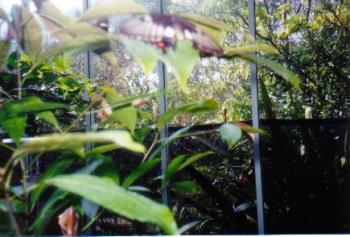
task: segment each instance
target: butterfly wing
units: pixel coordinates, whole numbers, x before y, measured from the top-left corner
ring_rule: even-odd
[[[120,32],[125,35],[149,42],[155,45],[165,51],[172,47],[175,47],[177,40],[190,40],[195,48],[197,48],[201,53],[215,55],[217,56],[222,54],[221,48],[206,34],[193,24],[182,18],[174,15],[166,14],[154,14],[150,15],[139,15],[133,16],[124,21],[120,26]]]

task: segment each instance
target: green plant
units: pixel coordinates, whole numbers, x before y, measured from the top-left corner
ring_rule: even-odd
[[[93,25],[88,22],[99,18],[128,13],[148,13],[144,7],[129,1],[124,1],[120,4],[104,3],[88,11],[79,19],[68,17],[61,12],[48,0],[34,2],[47,29],[58,41],[57,45],[44,51],[42,46],[43,36],[41,27],[33,13],[23,6],[14,6],[12,19],[1,12],[1,19],[8,22],[18,46],[17,52],[2,62],[4,83],[1,93],[2,104],[0,112],[0,124],[15,141],[15,146],[1,144],[12,152],[1,164],[0,182],[2,193],[0,197],[1,211],[6,213],[8,217],[7,222],[1,222],[0,227],[3,233],[20,234],[44,234],[46,227],[54,217],[70,206],[89,220],[80,230],[85,231],[104,209],[138,221],[152,223],[161,227],[166,234],[178,233],[177,224],[169,208],[133,191],[138,189],[131,185],[159,164],[160,151],[180,137],[197,135],[189,132],[189,128],[181,129],[162,141],[158,141],[158,135],[163,126],[176,115],[196,114],[214,111],[218,108],[217,101],[210,99],[199,99],[190,103],[170,109],[157,120],[156,136],[151,146],[147,149],[141,144],[149,130],[143,121],[145,114],[140,108],[147,102],[146,98],[168,92],[154,92],[126,97],[110,87],[99,87],[90,83],[87,79],[72,72],[67,59],[74,54],[90,50],[105,59],[112,65],[117,67],[110,44],[113,41],[121,41],[132,54],[143,66],[146,72],[150,72],[159,60],[173,69],[179,87],[183,94],[189,96],[188,78],[200,56],[190,41],[178,41],[176,47],[165,53],[144,42],[114,34],[110,34]],[[266,53],[275,53],[274,49],[266,45],[257,44],[234,48],[226,47],[223,56],[229,59],[236,58],[257,62],[273,70],[297,87],[298,81],[295,75],[280,65],[254,54],[258,51]],[[115,159],[105,154],[110,151],[124,149],[143,155],[142,163],[123,179],[115,168]],[[172,181],[173,176],[212,152],[204,152],[188,157],[181,155],[172,160],[162,181],[157,187],[163,188]],[[28,183],[27,176],[34,163],[25,166],[25,155],[32,154],[35,162],[47,153],[54,154],[58,158],[34,183]],[[182,17],[198,27],[219,42],[219,34],[229,28],[223,24],[195,15],[183,15]],[[258,131],[241,124],[225,124],[218,130],[230,147],[236,144],[241,136],[241,130],[252,132]],[[108,128],[102,131],[73,132],[87,113],[97,114],[100,128]],[[179,182],[173,182],[174,190],[180,192],[191,192],[195,184],[187,179]],[[52,126],[53,131],[25,142],[20,142],[25,134],[32,136],[37,135],[43,125],[42,121]],[[6,56],[9,49],[10,39],[5,39],[1,44],[1,53]],[[95,143],[95,148],[89,151],[83,149],[86,143]],[[40,209],[39,201],[44,204]],[[14,180],[19,177],[21,181]]]

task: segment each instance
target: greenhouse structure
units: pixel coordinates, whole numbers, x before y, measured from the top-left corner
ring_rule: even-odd
[[[350,0],[75,0],[0,0],[0,235],[59,235],[67,236],[90,235],[185,235],[350,234]]]

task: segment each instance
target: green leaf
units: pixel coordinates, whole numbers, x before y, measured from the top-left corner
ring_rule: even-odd
[[[154,158],[156,159],[151,159],[146,161],[138,166],[133,172],[126,177],[122,183],[122,187],[127,188],[134,183],[137,179],[151,170],[158,164],[160,163],[160,159],[158,158]]]
[[[187,82],[190,75],[194,67],[199,60],[199,52],[193,47],[192,42],[188,41],[177,41],[176,48],[168,51],[163,58],[163,62],[165,62],[169,67],[173,69],[174,73],[177,78],[179,87],[184,93],[189,94],[189,90],[187,86]]]
[[[167,138],[163,140],[162,141],[160,146],[152,153],[148,159],[152,159],[156,157],[164,148],[173,142],[177,139],[182,135],[188,131],[191,127],[190,126],[180,129]]]
[[[177,172],[184,161],[185,160],[185,156],[184,155],[180,155],[172,160],[171,161],[168,166],[166,170],[165,176],[164,177],[162,181],[162,188],[169,182],[171,177]]]
[[[41,112],[36,115],[38,119],[40,119],[54,126],[54,128],[58,131],[62,131],[62,130],[54,114],[50,111],[43,111],[45,112]]]
[[[96,203],[105,208],[111,211],[126,217],[132,219],[142,222],[148,222],[159,225],[164,230],[166,234],[175,234],[177,230],[177,226],[171,211],[166,206],[157,203],[147,198],[132,192],[126,190],[116,185],[112,182],[108,180],[88,175],[66,175],[60,176],[47,181],[48,184],[55,186],[83,197],[86,199]]]
[[[8,21],[8,17],[5,11],[1,8],[0,9],[0,19],[5,20],[3,21]]]
[[[10,101],[4,104],[0,111],[0,120],[18,116],[20,115],[24,115],[25,113],[34,112],[40,112],[55,109],[67,109],[68,107],[67,105],[59,103],[43,102],[40,98],[34,97],[26,97],[26,98],[19,100],[14,101]]]
[[[12,43],[8,40],[3,40],[5,41],[0,41],[0,69],[3,66],[6,61],[7,57],[11,44]]]
[[[39,13],[49,32],[55,36],[56,38],[62,42],[68,40],[72,39],[73,37],[92,34],[99,35],[103,35],[107,37],[108,33],[88,23],[84,22],[78,22],[76,18],[70,16],[65,14],[61,11],[49,0],[43,1],[34,1],[38,9],[38,13]]]
[[[139,142],[143,142],[147,135],[151,132],[152,132],[152,128],[148,126],[144,127],[142,127],[137,129],[136,131],[135,129],[134,139]]]
[[[265,131],[259,128],[256,128],[242,122],[234,121],[233,123],[241,128],[244,132],[251,133],[258,133],[263,136],[267,134]]]
[[[172,69],[178,81],[178,85],[183,92],[188,94],[189,90],[187,86],[188,77],[189,77],[194,67],[199,60],[199,52],[193,47],[192,42],[184,40],[185,41],[178,41],[175,48],[171,49],[167,52],[163,53],[158,49],[153,46],[140,41],[128,39],[122,39],[127,48],[138,61],[142,64],[144,68],[146,73],[151,73],[158,60],[163,62]]]
[[[157,125],[158,130],[160,130],[170,119],[179,114],[182,114],[186,112],[191,113],[199,113],[208,112],[214,110],[218,108],[218,103],[214,100],[205,100],[203,101],[199,101],[192,103],[187,104],[177,108],[172,108],[168,110],[160,116],[158,120]]]
[[[33,231],[38,235],[42,235],[47,225],[51,220],[54,215],[58,214],[58,211],[63,208],[66,204],[65,200],[68,194],[67,192],[63,192],[62,190],[56,190],[45,203],[44,207],[43,207],[32,225],[29,229],[29,230]],[[56,203],[59,202],[58,206]]]
[[[98,166],[94,173],[95,174],[100,177],[103,177],[108,178],[117,184],[119,184],[120,180],[119,173],[115,165],[115,163],[113,159],[111,157],[103,155],[96,155],[98,156],[94,156],[93,159],[99,159],[103,161],[101,165]]]
[[[123,36],[122,41],[124,45],[125,45],[127,49],[138,62],[142,65],[146,75],[151,75],[155,66],[156,65],[158,60],[162,57],[161,52],[159,52],[151,45],[139,40],[131,39]]]
[[[229,48],[225,49],[224,55],[231,57],[238,56],[242,55],[240,54],[259,52],[269,54],[278,54],[278,52],[276,48],[271,46],[267,44],[259,43],[255,43],[257,44],[250,44],[233,48]]]
[[[171,185],[171,189],[178,193],[183,194],[192,194],[197,192],[198,188],[198,186],[195,181],[185,180],[187,181],[183,181],[173,182]]]
[[[39,54],[42,50],[43,36],[43,32],[41,27],[37,20],[35,19],[33,14],[26,8],[22,7],[23,28],[24,40],[24,49],[32,59],[35,59]]]
[[[232,124],[227,123],[223,125],[222,125],[219,130],[221,138],[228,144],[229,148],[232,148],[241,137],[242,133],[240,127]]]
[[[223,37],[223,33],[226,32],[230,32],[235,30],[233,27],[215,19],[209,17],[191,13],[183,13],[179,15],[194,24],[206,34],[210,36],[212,40],[218,44],[219,45],[221,45],[221,42]]]
[[[134,134],[135,127],[137,118],[137,113],[136,109],[132,106],[126,106],[128,107],[121,108],[114,111],[113,112],[106,122],[109,123],[113,123],[117,122],[118,123],[122,126],[126,128],[133,134]],[[116,92],[116,89],[106,87],[102,89],[105,93],[106,99],[108,103],[108,104],[112,105],[117,104],[124,100],[124,97]]]
[[[96,6],[89,9],[80,19],[80,21],[85,21],[94,19],[105,18],[116,15],[124,14],[139,13],[147,13],[147,9],[141,5],[138,4],[132,1],[124,0],[119,0],[117,1],[110,1],[104,2]]]
[[[1,126],[6,130],[11,138],[15,141],[18,146],[20,142],[20,139],[24,136],[26,124],[26,116],[18,116],[20,117],[15,117],[4,119],[0,121]]]
[[[214,154],[212,151],[210,151],[206,152],[198,153],[186,159],[186,161],[182,163],[178,170],[179,171],[183,169],[197,161],[209,155]]]
[[[213,18],[192,13],[183,13],[179,14],[181,17],[193,23],[196,23],[200,25],[212,28],[216,30],[218,30],[231,31],[235,29],[233,27],[228,25],[221,21],[219,21]]]
[[[112,142],[124,148],[131,150],[131,151],[143,153],[145,150],[144,145],[134,142],[129,132],[121,130],[109,131],[94,132],[84,133],[70,133],[54,134],[43,136],[37,137],[23,144],[20,148],[16,150],[15,155],[19,155],[27,153],[34,153],[51,151],[58,150],[73,150],[82,149],[84,145],[89,142],[98,143],[103,143]]]
[[[249,61],[256,62],[256,63],[266,67],[273,71],[282,77],[287,81],[292,84],[295,88],[300,89],[300,78],[295,74],[291,71],[287,69],[282,65],[271,60],[263,57],[260,57],[249,54],[240,54],[240,57]]]
[[[89,156],[98,155],[96,154],[101,154],[115,150],[120,148],[120,146],[116,144],[107,144],[109,145],[104,145],[96,147],[90,151],[86,152],[86,156],[88,157]]]
[[[76,37],[72,39],[59,44],[55,47],[39,55],[37,59],[34,64],[34,67],[48,60],[53,58],[58,55],[65,53],[69,55],[73,55],[73,54],[90,50],[93,50],[105,47],[109,47],[110,43],[111,37],[106,36],[104,35],[90,34],[88,35],[83,35]]]
[[[42,193],[46,190],[47,186],[43,184],[48,179],[63,173],[67,168],[71,166],[74,162],[73,160],[65,159],[59,159],[61,160],[57,160],[52,164],[51,164],[47,170],[42,174],[37,182],[38,188],[34,189],[31,194],[32,209],[35,206]]]

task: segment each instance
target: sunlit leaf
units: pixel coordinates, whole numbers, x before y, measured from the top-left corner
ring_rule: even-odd
[[[37,57],[42,50],[43,34],[42,28],[38,22],[34,17],[33,13],[30,12],[27,8],[23,7],[22,8],[23,27],[24,43],[24,49],[28,54],[33,59]]]
[[[137,220],[143,222],[148,222],[159,225],[168,234],[175,234],[177,230],[177,225],[171,212],[167,207],[135,193],[126,190],[116,185],[108,179],[100,178],[88,175],[65,175],[63,176],[59,176],[47,181],[48,184],[55,186],[83,197],[86,199],[96,203],[105,208],[116,213],[131,219]]]
[[[160,52],[159,52],[151,45],[139,40],[131,39],[124,37],[123,36],[122,41],[128,50],[138,62],[142,65],[146,75],[150,75],[153,71],[154,68],[157,63],[158,59],[161,57]]]
[[[221,138],[228,144],[229,148],[232,148],[242,136],[242,131],[239,126],[227,123],[223,125],[222,125],[219,130]]]
[[[122,126],[128,129],[133,135],[135,127],[137,118],[137,113],[136,109],[132,106],[126,106],[128,107],[121,108],[113,111],[113,112],[109,117],[106,122],[109,123],[118,123]],[[115,89],[106,87],[102,89],[105,93],[105,97],[108,103],[111,105],[117,104],[124,100],[124,96],[121,96],[123,95],[117,93]]]
[[[259,133],[261,135],[266,135],[267,133],[263,130],[262,129],[253,127],[245,123],[237,121],[234,121],[233,123],[238,126],[244,131],[248,133]]]
[[[199,60],[199,52],[193,47],[192,42],[188,41],[180,41],[176,43],[176,47],[173,51],[172,49],[167,52],[164,57],[163,60],[173,71],[177,79],[178,84],[180,88],[184,93],[188,94],[189,90],[187,85],[188,79],[194,67]]]
[[[192,42],[188,41],[178,41],[175,48],[169,50],[165,53],[154,47],[143,42],[137,42],[137,40],[125,39],[123,41],[135,58],[137,60],[142,63],[146,73],[151,73],[157,61],[160,60],[172,69],[177,79],[178,84],[180,88],[183,92],[188,94],[189,90],[187,86],[187,82],[190,75],[194,67],[199,60],[199,52],[193,47]]]
[[[23,99],[14,101],[10,101],[6,103],[1,107],[0,112],[0,120],[1,120],[26,114],[27,113],[33,112],[37,113],[49,110],[58,109],[67,109],[68,107],[67,105],[59,103],[45,102],[40,99],[41,98],[31,96]]]
[[[209,112],[214,110],[218,108],[218,103],[214,100],[202,100],[204,101],[199,101],[192,103],[187,104],[180,107],[175,108],[171,108],[164,113],[160,116],[157,122],[157,128],[160,130],[170,119],[179,114],[182,114],[186,112],[189,113],[198,113]]]
[[[249,61],[255,62],[259,64],[268,68],[279,75],[298,89],[300,89],[300,78],[295,74],[291,71],[286,68],[282,65],[269,59],[260,56],[256,56],[249,54],[240,54],[240,57]]]
[[[240,46],[233,48],[226,48],[224,54],[231,57],[238,56],[241,54],[258,52],[268,54],[276,54],[278,53],[277,49],[267,44],[259,43],[255,43],[257,44],[252,44],[241,46]]]
[[[58,150],[74,150],[81,149],[85,144],[89,142],[98,143],[105,143],[112,142],[122,147],[130,150],[136,152],[144,152],[145,150],[144,146],[140,144],[133,141],[131,135],[127,131],[119,130],[111,131],[92,132],[86,133],[74,133],[54,134],[36,137],[25,143],[14,153],[18,155],[26,153],[31,153],[44,152]]]
[[[64,53],[70,55],[81,52],[91,50],[98,49],[104,46],[110,47],[109,46],[111,38],[104,35],[98,35],[92,34],[90,35],[84,35],[76,37],[72,39],[59,44],[55,47],[39,55],[35,63],[35,67],[36,66],[43,62],[51,59],[56,56]]]
[[[84,21],[94,19],[102,18],[106,18],[112,16],[121,14],[136,13],[147,13],[147,9],[141,5],[138,4],[132,1],[126,0],[119,0],[117,1],[109,1],[103,2],[89,9],[80,19],[80,21]]]

